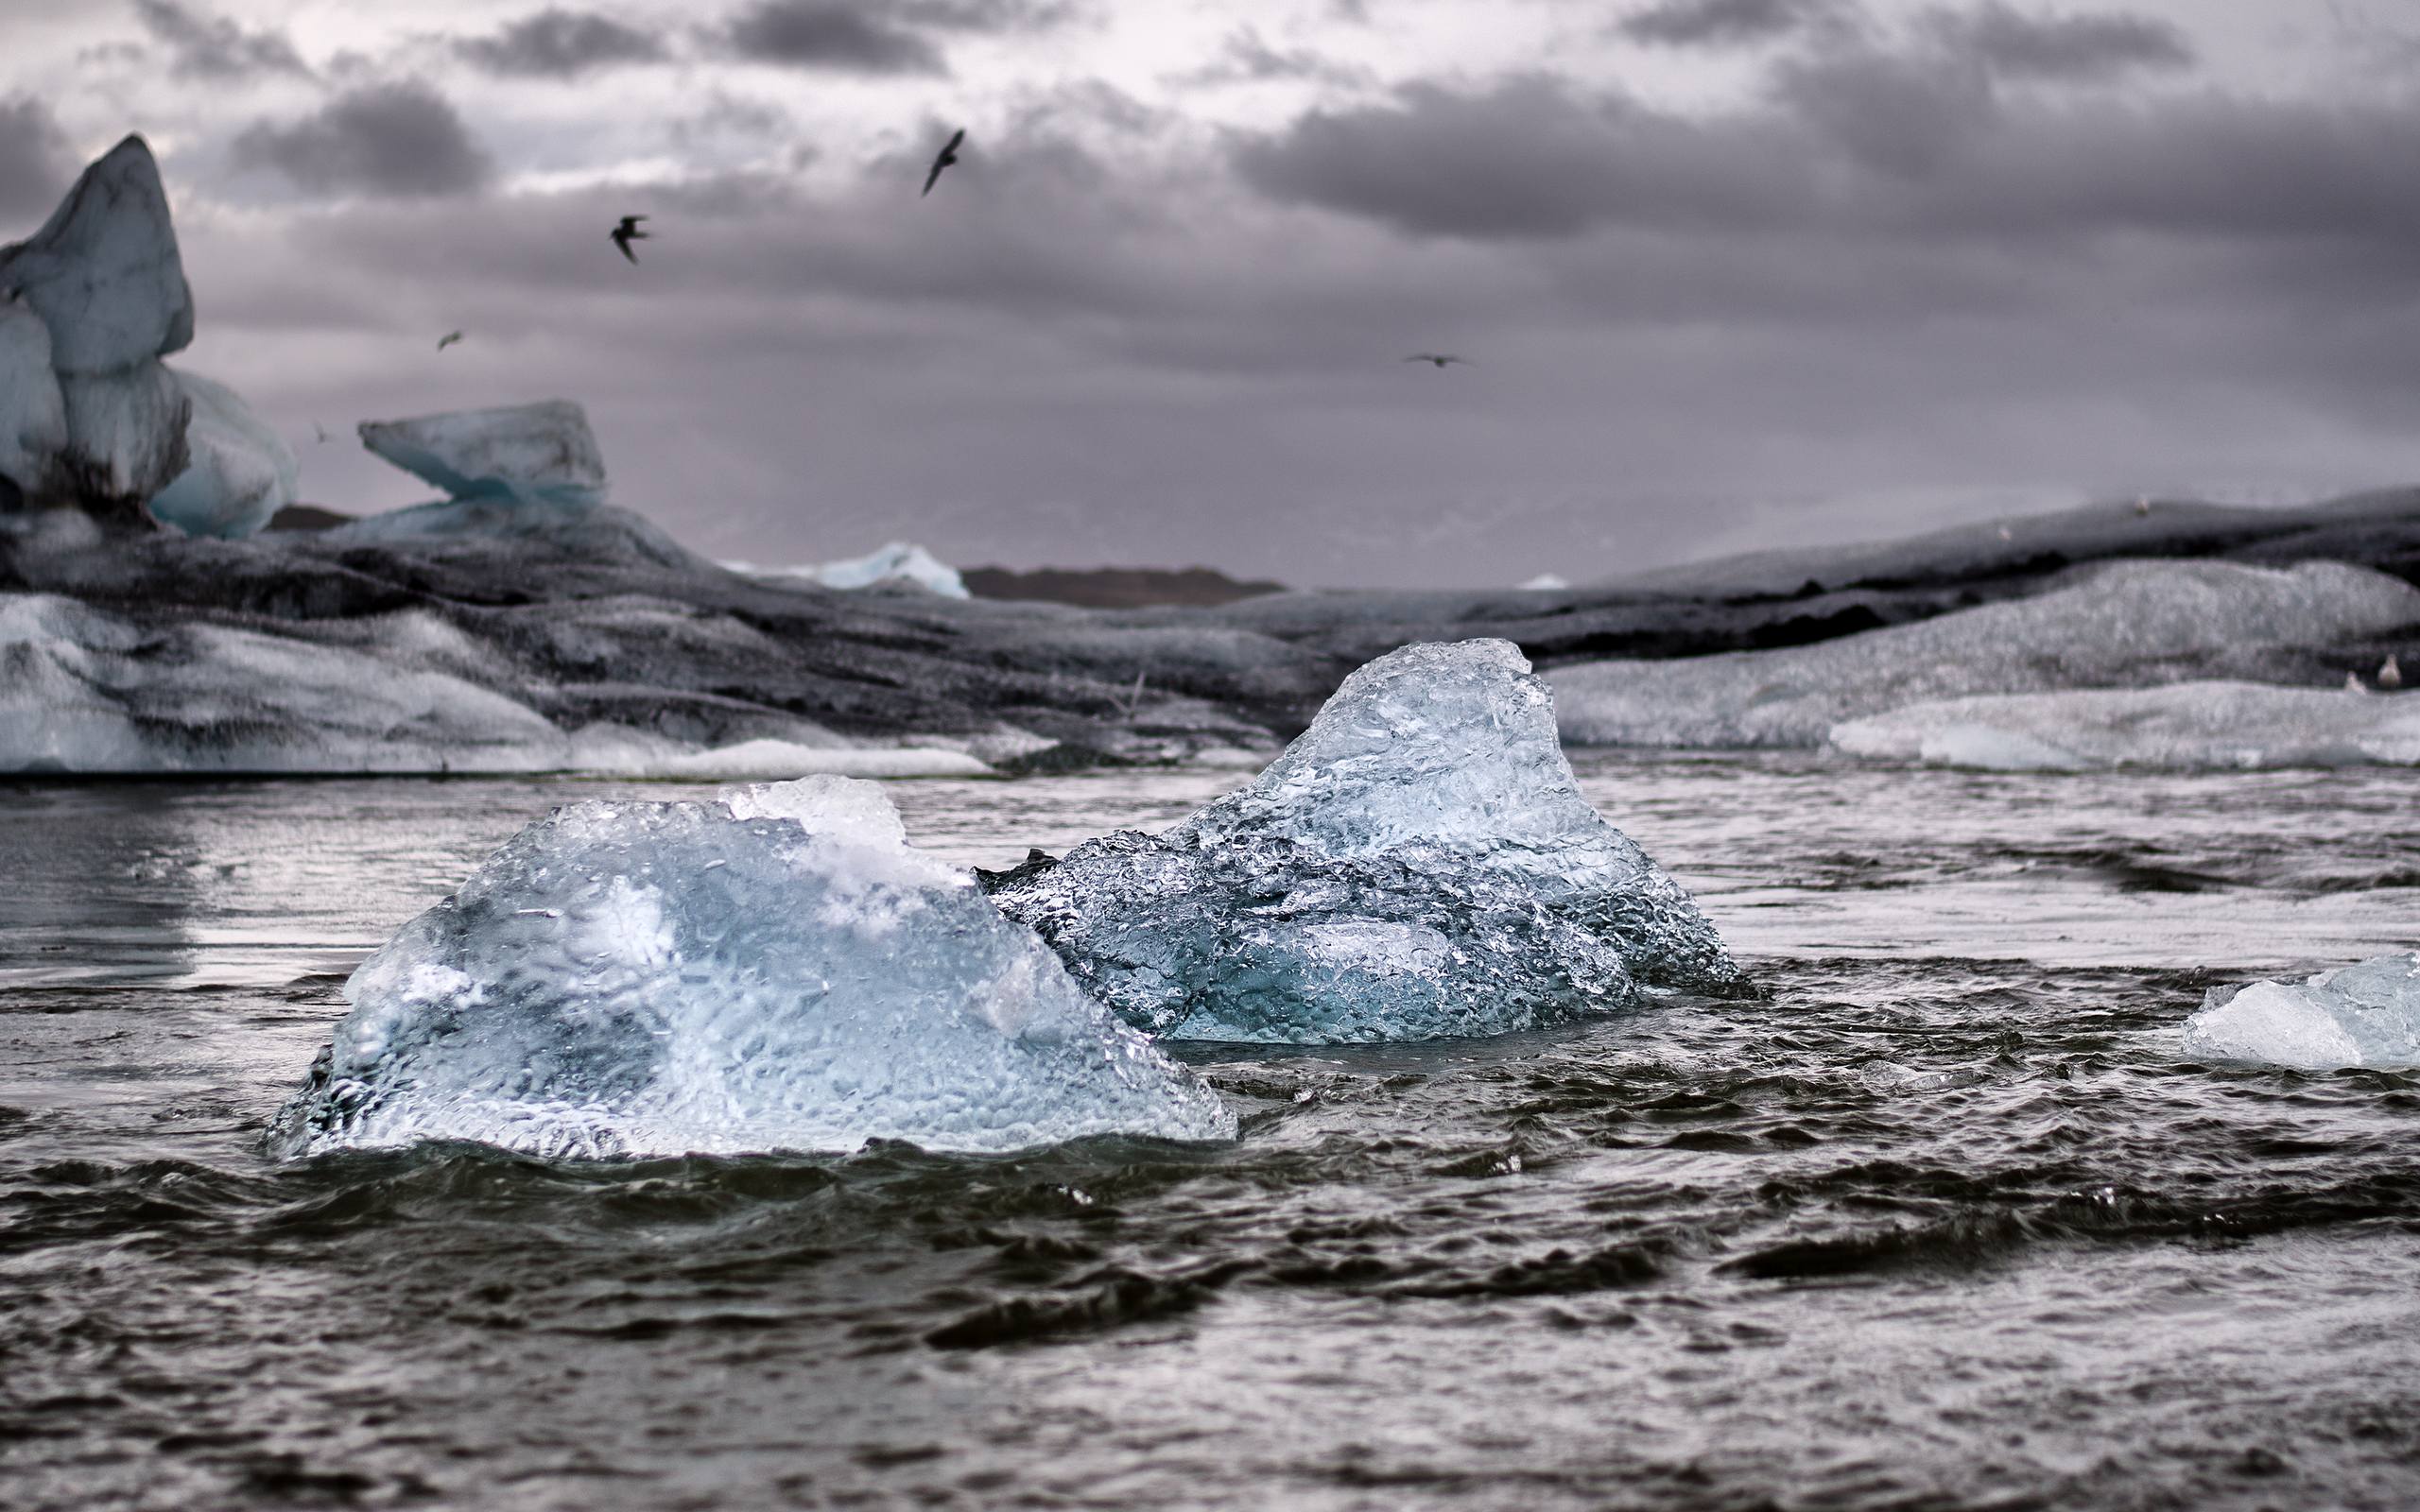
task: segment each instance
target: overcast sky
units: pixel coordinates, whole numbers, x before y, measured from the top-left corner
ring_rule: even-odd
[[[2271,502],[2420,477],[2420,17],[2387,0],[2128,0],[2122,9],[1948,0],[935,0],[359,5],[354,0],[0,0],[0,238],[32,231],[79,163],[135,129],[161,154],[199,315],[187,365],[232,382],[299,445],[306,498],[356,512],[425,496],[351,442],[353,421],[564,395],[587,404],[621,501],[713,556],[812,561],[910,538],[960,564],[1205,564],[1306,584],[1506,584],[1547,571],[1580,580],[1719,550],[1868,536],[2144,490]],[[920,200],[924,163],[962,124],[964,161]],[[605,239],[630,213],[652,217],[634,268]],[[1419,350],[1469,355],[1445,371],[1400,360]]]

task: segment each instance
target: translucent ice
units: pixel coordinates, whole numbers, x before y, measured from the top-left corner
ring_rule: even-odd
[[[1920,703],[1833,727],[1831,743],[1852,754],[2000,770],[2078,770],[2118,766],[2238,769],[2350,765],[2420,765],[2420,697],[2208,680],[2149,688],[1981,696]]]
[[[1127,832],[1084,843],[1055,865],[1040,859],[993,880],[996,901],[1049,941],[1078,978],[1134,1025],[1177,1038],[1291,1042],[1409,1040],[1508,1031],[1630,1004],[1641,988],[1715,994],[1741,991],[1741,973],[1687,894],[1585,801],[1559,747],[1550,696],[1509,642],[1409,645],[1354,672],[1307,730],[1255,781],[1158,837]]]
[[[2405,1067],[2420,1065],[2420,953],[2381,956],[2293,984],[2264,981],[2210,989],[2203,1007],[2187,1021],[2184,1035],[2184,1053],[2201,1059],[2262,1062],[2312,1071],[2347,1067]]]
[[[365,446],[379,456],[443,489],[452,499],[514,501],[580,507],[599,503],[607,487],[604,464],[582,408],[574,402],[557,400],[506,407],[444,413],[394,421],[363,422],[358,429]]]
[[[292,449],[231,387],[199,374],[171,369],[174,378],[191,402],[193,414],[185,431],[189,465],[148,504],[152,516],[189,534],[238,538],[258,532],[278,510],[294,502],[298,488],[298,467]]]
[[[271,1141],[288,1155],[458,1139],[556,1157],[852,1149],[877,1137],[951,1150],[1000,1151],[1109,1132],[1198,1141],[1233,1137],[1235,1119],[1209,1089],[1080,990],[1039,940],[1003,918],[966,877],[907,847],[895,810],[873,783],[818,778],[732,793],[715,804],[581,802],[529,827],[355,971],[345,990],[352,1007],[307,1085],[282,1112]]]
[[[2320,648],[2382,634],[2420,621],[2420,591],[2382,573],[2322,560],[2281,571],[2217,561],[2125,561],[2093,569],[2078,582],[2031,598],[1998,603],[1804,646],[1652,662],[1602,662],[1558,668],[1552,675],[1567,740],[1590,744],[1713,747],[1822,745],[1836,725],[1919,702],[1972,696],[2160,684],[2238,677],[2281,648]]]

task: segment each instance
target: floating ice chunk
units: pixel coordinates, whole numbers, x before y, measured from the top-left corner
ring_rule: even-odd
[[[1979,695],[2154,685],[2240,675],[2244,664],[2283,647],[2325,648],[2420,623],[2420,591],[2385,574],[2328,561],[2273,570],[2217,561],[2126,561],[2097,568],[2075,584],[2026,599],[1998,603],[1804,646],[1655,662],[1612,661],[1561,667],[1551,674],[1567,740],[1587,744],[1715,747],[1821,746],[1836,725],[1912,704]]]
[[[182,349],[193,339],[193,308],[164,194],[151,152],[141,136],[130,136],[85,170],[45,225],[26,242],[0,249],[0,290],[15,287],[49,328],[53,367],[60,375],[113,373]]]
[[[1831,743],[1850,754],[1999,770],[2075,770],[2117,766],[2238,769],[2361,765],[2420,765],[2420,696],[2388,696],[2348,698],[2340,691],[2210,680],[2152,688],[1982,696],[1921,703],[1833,727]]]
[[[2262,1062],[2307,1070],[2420,1066],[2420,953],[2376,957],[2354,966],[2314,975],[2300,984],[2264,981],[2209,989],[2203,1008],[2187,1021],[2184,1034],[2184,1054],[2201,1059]]]
[[[1181,1038],[1290,1042],[1404,1040],[1503,1032],[1628,1005],[1640,988],[1719,994],[1742,990],[1741,973],[1688,895],[1581,797],[1557,741],[1550,696],[1512,644],[1498,640],[1407,646],[1354,672],[1308,729],[1257,780],[1157,837],[1128,832],[1083,843],[1059,863],[1038,860],[992,880],[1002,909],[1037,929],[1085,985],[1138,1027]]]
[[[294,502],[298,490],[298,465],[291,448],[231,387],[199,374],[170,369],[193,405],[185,434],[190,461],[185,471],[149,502],[152,515],[190,535],[238,538],[254,534],[280,509]]]
[[[1547,573],[1538,575],[1517,585],[1520,591],[1530,592],[1558,592],[1566,590],[1571,586],[1568,580],[1556,574]]]
[[[802,567],[762,568],[742,561],[724,564],[733,571],[764,577],[803,577],[829,588],[847,591],[884,586],[907,585],[947,597],[963,598],[971,596],[959,574],[920,544],[893,541],[863,557]]]
[[[66,446],[67,431],[63,394],[51,363],[50,340],[46,327],[29,306],[0,298],[0,475],[14,483],[23,495],[47,492],[58,455]]]
[[[1082,993],[1037,939],[1002,917],[965,876],[904,845],[895,811],[870,784],[816,780],[735,793],[711,804],[580,802],[530,826],[361,966],[345,987],[351,1007],[308,1083],[281,1114],[271,1143],[285,1155],[464,1139],[554,1158],[854,1149],[869,1139],[900,1139],[941,1149],[992,1152],[1113,1132],[1191,1141],[1232,1138],[1236,1120],[1208,1088]]]
[[[60,384],[67,424],[67,444],[59,460],[69,494],[86,503],[139,507],[182,473],[190,460],[185,437],[193,404],[174,375],[157,360],[147,360],[121,370],[95,374],[61,373]]]
[[[605,495],[606,476],[602,458],[580,404],[560,400],[513,406],[453,412],[393,421],[362,422],[357,429],[371,452],[442,489],[453,499],[546,503],[577,509],[595,506]]]

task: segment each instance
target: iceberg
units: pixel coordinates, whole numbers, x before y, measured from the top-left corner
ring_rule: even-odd
[[[607,488],[604,463],[580,404],[558,399],[526,404],[361,423],[357,429],[365,446],[378,456],[442,489],[452,500],[552,505],[576,512],[600,503]]]
[[[48,330],[27,305],[0,299],[0,477],[14,485],[21,496],[48,492],[51,472],[68,438],[63,394],[52,365]]]
[[[152,154],[141,136],[130,136],[86,168],[45,225],[26,242],[0,249],[0,291],[13,289],[41,318],[50,334],[52,367],[62,376],[117,372],[186,347],[194,335],[194,311],[164,193]]]
[[[2399,954],[2374,958],[2350,967],[2316,974],[2298,984],[2268,981],[2212,988],[2184,1029],[2183,1053],[2196,1059],[2257,1062],[2307,1070],[2420,1066],[2420,954]]]
[[[278,510],[294,502],[298,491],[298,465],[291,448],[230,387],[200,374],[169,369],[193,407],[185,434],[189,461],[185,470],[149,502],[152,516],[190,535],[238,538],[259,532]]]
[[[2174,769],[2236,769],[2365,765],[2420,765],[2420,697],[2221,681],[2200,681],[2152,688],[1979,696],[1920,703],[1833,727],[1830,744],[1852,755],[1998,770],[2082,770],[2123,766]]]
[[[240,627],[196,622],[157,629],[72,598],[42,593],[0,593],[0,771],[120,773],[195,771],[422,772],[550,770],[572,765],[566,737],[537,712],[441,668],[477,657],[468,641],[431,615],[406,610],[365,629],[389,654],[298,641]]]
[[[1913,704],[1981,695],[2159,685],[2194,680],[2285,680],[2319,652],[2420,624],[2420,590],[2383,573],[2321,560],[2279,570],[2216,561],[2124,561],[2086,570],[2079,580],[2031,598],[1996,603],[1802,646],[1664,661],[1611,661],[1570,664],[1550,673],[1567,739],[1582,744],[1707,747],[1821,746],[1836,726]]]
[[[185,470],[189,457],[185,436],[193,404],[175,376],[158,360],[146,360],[124,369],[103,373],[60,373],[68,441],[56,463],[70,496],[121,514],[151,498]]]
[[[344,988],[350,1009],[307,1081],[272,1125],[270,1147],[287,1157],[442,1140],[472,1141],[554,1159],[852,1149],[877,1138],[956,1151],[1002,1151],[1108,1133],[1200,1142],[1233,1138],[1236,1121],[1209,1088],[1086,996],[1033,936],[1004,919],[967,877],[908,847],[896,811],[873,783],[821,777],[728,792],[716,803],[576,803],[524,830],[441,902],[409,923],[355,971]]]
[[[800,567],[762,568],[747,562],[724,562],[728,569],[745,575],[773,579],[802,578],[839,591],[905,585],[947,597],[966,598],[972,595],[959,574],[920,544],[893,541],[863,557]]]
[[[1301,1043],[1412,1040],[1506,1032],[1632,1005],[1644,992],[1743,995],[1743,975],[1689,896],[1581,796],[1557,740],[1551,695],[1510,643],[1483,640],[1404,647],[1352,673],[1312,723],[1255,781],[1158,836],[1124,831],[986,879],[1004,913],[1036,929],[1085,987],[1139,1029],[1183,1039]]]

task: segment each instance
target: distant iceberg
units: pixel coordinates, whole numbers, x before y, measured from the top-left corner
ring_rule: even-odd
[[[460,1140],[556,1158],[851,1150],[877,1138],[944,1150],[998,1152],[1104,1133],[1199,1141],[1233,1138],[1236,1119],[1208,1087],[1081,992],[1032,934],[1006,920],[965,876],[908,847],[896,812],[873,784],[827,778],[734,791],[711,804],[579,803],[529,827],[359,967],[344,988],[352,1011],[269,1136],[273,1149],[288,1156]]]
[[[2420,590],[2384,574],[2327,561],[2277,570],[2214,561],[2124,561],[2088,570],[2074,583],[2041,594],[1796,647],[1672,660],[1578,662],[1550,672],[1566,739],[1581,744],[1686,747],[1820,747],[1837,726],[1914,704],[1968,696],[2239,679],[2266,671],[2292,653],[2319,651],[2420,624]]]
[[[491,649],[436,615],[417,610],[328,624],[320,642],[200,620],[158,628],[69,596],[0,593],[0,772],[506,773],[576,771],[703,781],[797,777],[812,773],[874,776],[984,775],[991,768],[965,750],[933,739],[918,744],[851,739],[795,717],[784,722],[792,737],[765,736],[706,747],[605,721],[567,730],[527,703],[483,683],[497,671]]]
[[[357,429],[365,446],[375,455],[443,490],[451,499],[547,504],[574,509],[595,506],[604,498],[607,477],[601,455],[581,405],[564,399],[516,405],[442,413],[400,420],[362,422]]]
[[[1138,1028],[1181,1039],[1305,1043],[1409,1040],[1506,1032],[1635,1004],[1643,990],[1730,995],[1745,989],[1741,973],[1690,897],[1582,797],[1557,742],[1550,695],[1508,642],[1407,646],[1354,672],[1308,729],[1255,781],[1158,837],[1129,832],[1083,843],[1057,863],[1042,857],[989,882],[1005,913],[1037,929],[1082,983]]]
[[[1833,727],[1830,743],[1849,754],[1996,770],[2082,770],[2122,766],[2182,769],[2237,769],[2360,765],[2420,765],[2420,697],[2209,680],[2151,688],[1981,696],[1920,703]]]
[[[740,560],[723,563],[730,570],[757,577],[805,579],[832,589],[845,591],[904,585],[951,598],[968,598],[971,594],[959,572],[920,544],[894,541],[863,557],[824,563],[787,567],[764,567]]]
[[[2420,1065],[2420,953],[2376,957],[2352,967],[2316,974],[2298,984],[2264,981],[2210,989],[2204,1006],[2187,1022],[2183,1053],[2196,1059],[2259,1062],[2312,1071],[2356,1067],[2397,1068]]]

